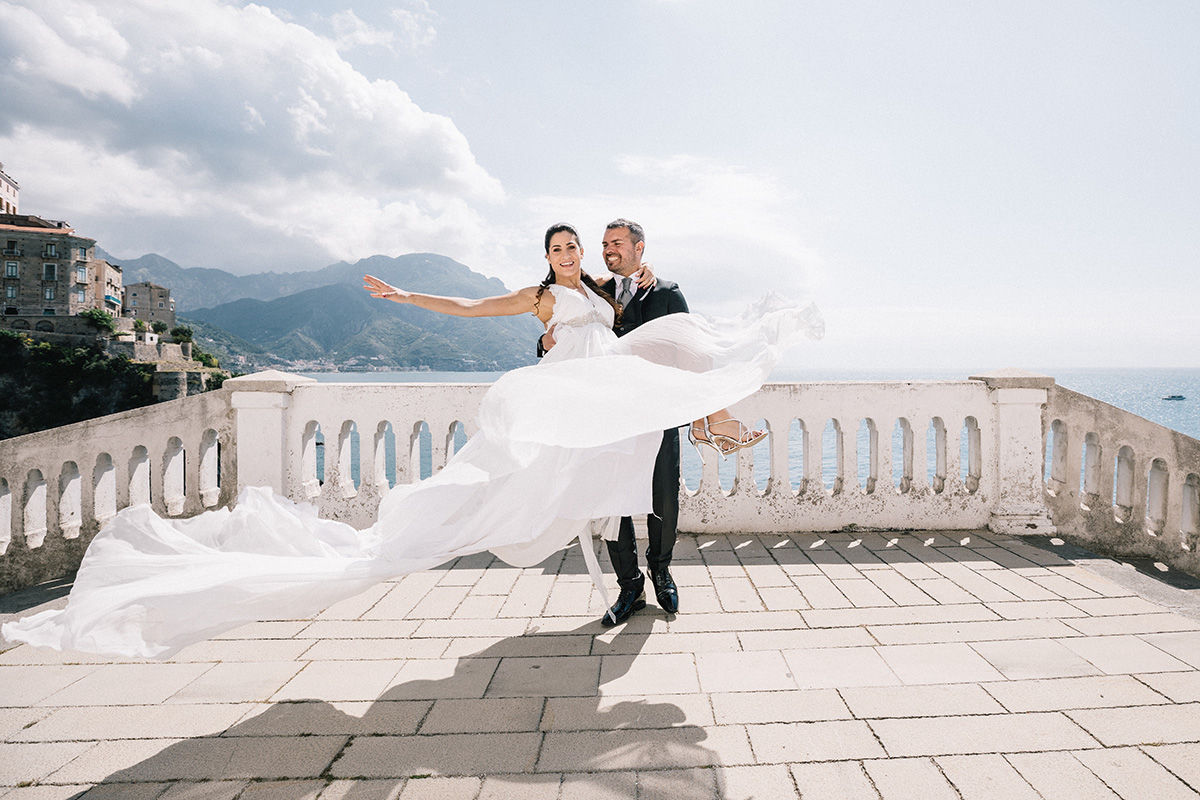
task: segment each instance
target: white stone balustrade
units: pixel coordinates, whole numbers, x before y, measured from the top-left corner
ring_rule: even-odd
[[[1194,575],[1200,572],[1200,441],[1103,402],[1059,386],[1053,386],[1042,419],[1042,428],[1046,433],[1046,503],[1061,534],[1122,555],[1152,557]]]
[[[189,516],[233,502],[237,467],[232,453],[233,421],[226,392],[214,392],[158,404],[0,441],[0,591],[6,591],[63,575],[77,567],[88,542],[106,521],[124,507],[147,502],[166,516]]]
[[[1054,532],[1053,523],[1109,549],[1131,545],[1193,564],[1200,507],[1200,442],[1058,387],[1048,377],[1008,371],[962,381],[770,384],[732,409],[744,421],[764,420],[769,430],[769,475],[760,491],[751,450],[736,454],[732,490],[721,490],[716,459],[708,458],[696,491],[681,490],[681,530],[695,532],[771,532],[855,529],[966,530],[984,527],[1007,533]],[[419,477],[417,450],[422,428],[432,433],[432,469],[439,469],[453,451],[455,429],[473,434],[476,410],[487,384],[329,384],[274,371],[229,380],[221,390],[0,442],[0,592],[67,573],[76,566],[89,539],[120,508],[146,501],[165,516],[184,517],[232,502],[245,485],[266,485],[297,500],[313,502],[323,516],[367,527],[391,481],[407,483]],[[833,430],[837,464],[830,481],[821,464],[826,428]],[[1080,459],[1089,459],[1084,508],[1069,475],[1080,475]],[[799,428],[799,452],[789,452],[789,431]],[[1051,458],[1053,478],[1043,486],[1043,458]],[[1046,449],[1045,436],[1052,428],[1064,432]],[[1079,447],[1085,439],[1096,443],[1088,456]],[[788,468],[799,461],[799,480],[793,480]],[[867,430],[860,453],[858,431]]]
[[[697,491],[682,495],[680,529],[701,532],[761,531],[766,532],[839,530],[848,527],[884,529],[972,529],[986,526],[1006,486],[995,464],[995,409],[981,380],[956,382],[908,382],[769,384],[731,409],[742,420],[764,420],[772,435],[764,446],[770,449],[770,474],[764,491],[758,489],[751,450],[740,451],[732,490],[726,494],[719,485],[717,460],[708,454]],[[831,420],[836,437],[837,467],[830,487],[822,477],[823,434]],[[795,421],[801,426],[802,479],[794,486],[789,474],[789,432]],[[970,436],[968,460],[976,463],[965,481],[962,476],[961,439],[965,428],[980,435]],[[932,481],[928,476],[926,436],[931,424],[937,432]],[[900,463],[893,463],[892,431],[898,426],[904,432]],[[859,453],[857,431],[864,420],[868,426],[867,452]]]
[[[222,391],[230,391],[237,422],[237,457],[241,466],[238,488],[248,485],[268,485],[294,499],[315,503],[325,517],[342,520],[361,528],[373,523],[378,503],[390,484],[384,468],[391,445],[397,484],[419,479],[417,448],[421,425],[427,426],[432,436],[432,469],[440,469],[452,453],[455,424],[461,424],[469,437],[475,430],[474,416],[488,385],[436,383],[416,384],[319,383],[313,379],[279,373],[261,373],[227,381]],[[324,440],[323,481],[318,476],[318,430]],[[352,463],[355,448],[358,452],[357,471]]]

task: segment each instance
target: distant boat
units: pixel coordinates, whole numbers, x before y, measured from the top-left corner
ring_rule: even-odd
[[[1173,394],[1171,395],[1165,396],[1161,399],[1168,401],[1181,401],[1186,399],[1185,396],[1177,394]]]

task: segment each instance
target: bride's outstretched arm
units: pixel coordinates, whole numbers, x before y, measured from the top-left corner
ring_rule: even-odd
[[[411,304],[424,309],[445,314],[468,317],[508,316],[532,312],[544,321],[549,318],[552,307],[552,295],[544,293],[539,305],[537,295],[537,287],[528,287],[503,295],[477,299],[439,296],[406,291],[393,286],[371,275],[364,275],[364,289],[374,297],[404,304]]]

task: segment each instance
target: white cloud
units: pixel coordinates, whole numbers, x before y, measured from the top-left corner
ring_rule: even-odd
[[[373,48],[420,50],[430,47],[437,38],[436,24],[439,18],[425,0],[410,0],[391,10],[388,17],[392,27],[374,25],[364,20],[351,8],[333,14],[325,20],[332,31],[335,44],[339,51],[349,51],[360,48]]]
[[[360,47],[371,47],[375,46],[392,47],[398,42],[397,32],[371,26],[356,15],[353,10],[348,9],[331,15],[330,24],[334,33],[336,46],[339,51],[350,50]]]
[[[795,298],[812,296],[821,286],[821,258],[807,242],[803,210],[797,195],[772,177],[708,159],[684,154],[661,158],[625,155],[615,161],[622,192],[579,196],[541,196],[530,201],[533,212],[578,221],[585,248],[585,261],[593,273],[604,271],[598,253],[604,224],[616,217],[627,217],[645,226],[647,239],[646,260],[654,265],[662,277],[677,281],[693,306],[713,314],[732,314],[770,288]]]
[[[394,8],[390,14],[399,26],[403,40],[411,48],[428,47],[436,40],[436,24],[438,17],[429,4],[427,0],[408,0],[405,7]]]
[[[86,98],[106,98],[127,106],[132,103],[137,93],[133,79],[123,62],[128,56],[130,47],[114,26],[87,3],[73,0],[48,0],[36,10],[7,2],[0,2],[0,48],[13,83],[70,86]]]
[[[375,33],[351,12],[340,14],[342,38],[321,36],[260,6],[208,0],[125,0],[120,3],[50,0],[28,9],[0,0],[0,93],[6,97],[6,114],[0,121],[0,150],[9,169],[23,183],[23,210],[68,220],[113,252],[133,254],[157,221],[179,220],[188,215],[258,239],[257,245],[220,254],[230,268],[293,269],[296,263],[261,264],[263,252],[289,258],[308,251],[305,267],[372,253],[435,249],[460,258],[477,252],[483,235],[476,206],[499,202],[505,196],[499,182],[477,163],[466,139],[449,118],[423,111],[394,81],[367,79],[337,52],[348,36],[366,44]],[[159,251],[184,263],[209,264],[223,232],[197,230]],[[432,11],[419,5],[413,13],[432,30]],[[178,221],[164,227],[178,233]]]

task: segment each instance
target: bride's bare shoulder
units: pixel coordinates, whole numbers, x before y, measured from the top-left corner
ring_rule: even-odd
[[[553,285],[545,287],[539,286],[525,287],[516,293],[528,298],[532,304],[534,315],[544,323],[549,320],[553,312],[556,297],[552,291]]]

